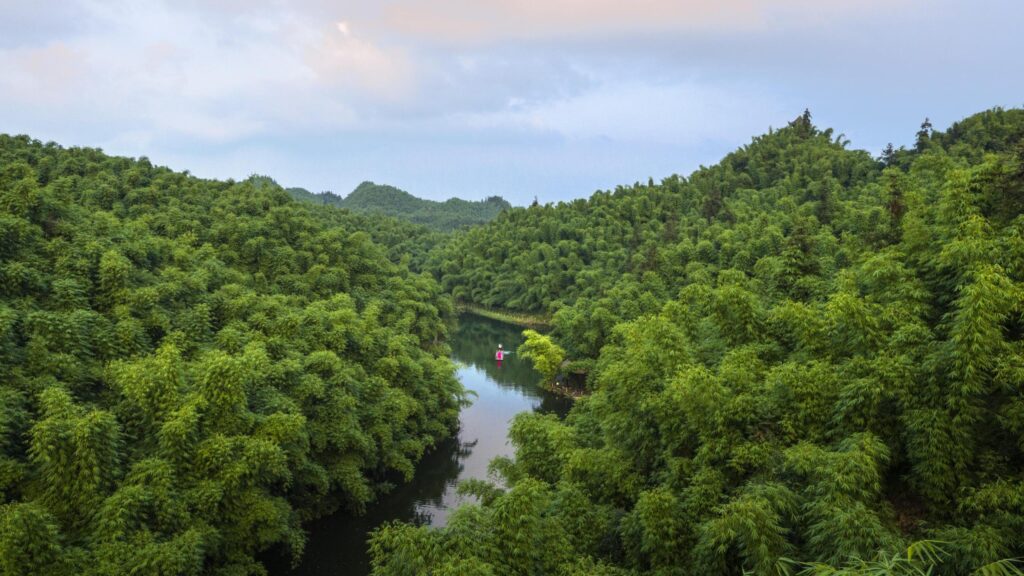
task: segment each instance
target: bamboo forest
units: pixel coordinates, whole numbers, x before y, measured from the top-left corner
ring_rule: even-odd
[[[908,147],[889,146],[877,157],[804,113],[691,174],[652,179],[574,200],[513,206],[504,200],[420,204],[399,189],[364,184],[357,210],[258,175],[241,181],[209,179],[93,149],[0,134],[0,575],[285,575],[302,563],[315,521],[337,514],[355,521],[418,476],[418,469],[460,432],[460,412],[483,400],[459,376],[471,356],[484,367],[478,376],[544,387],[546,407],[516,413],[507,429],[509,450],[491,458],[484,477],[464,480],[443,524],[388,518],[346,546],[364,548],[373,576],[571,576],[1024,574],[1024,108],[992,108],[938,129],[925,122]],[[474,311],[533,325],[478,328],[455,339],[460,321]],[[503,376],[491,359],[501,337],[510,371]]]

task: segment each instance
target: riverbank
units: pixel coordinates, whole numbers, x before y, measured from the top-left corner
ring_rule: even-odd
[[[457,306],[459,313],[466,313],[503,323],[508,325],[545,331],[551,328],[550,318],[542,316],[463,304]],[[561,397],[573,400],[578,399],[588,394],[585,385],[587,371],[569,370],[557,381],[537,384],[539,387]],[[570,363],[564,363],[563,369],[568,367]]]
[[[551,326],[551,318],[546,316],[493,308],[487,308],[470,304],[458,304],[456,309],[460,312],[464,312],[510,324],[526,328],[543,329],[549,329]]]
[[[569,384],[554,382],[555,383],[543,384],[541,386],[542,388],[554,394],[570,399],[574,401],[586,396],[590,393],[582,386],[576,386]]]
[[[473,314],[461,318],[449,341],[453,361],[459,366],[457,377],[465,388],[475,392],[472,404],[460,410],[458,434],[426,452],[416,465],[414,478],[409,482],[398,482],[394,489],[367,507],[363,515],[355,515],[344,509],[306,524],[308,536],[300,564],[292,567],[290,554],[282,547],[261,559],[273,576],[368,576],[372,571],[366,543],[370,533],[384,524],[395,521],[439,527],[444,527],[450,513],[469,498],[458,493],[457,486],[463,480],[487,480],[489,463],[497,457],[513,457],[513,446],[507,441],[509,424],[516,414],[531,411],[565,417],[573,405],[570,400],[541,386],[540,377],[529,361],[513,355],[499,365],[494,358],[496,342],[515,350],[522,342],[522,328]]]

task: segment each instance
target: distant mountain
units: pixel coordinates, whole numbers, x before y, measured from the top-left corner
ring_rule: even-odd
[[[297,200],[310,202],[319,204],[340,205],[341,197],[331,192],[327,191],[317,194],[311,192],[303,188],[285,188],[287,193]]]
[[[510,203],[496,195],[477,202],[454,198],[441,202],[418,198],[393,186],[364,182],[344,198],[330,192],[315,194],[301,188],[287,188],[287,192],[298,200],[336,206],[363,213],[375,213],[399,218],[440,230],[450,230],[489,222],[504,210],[511,208]]]

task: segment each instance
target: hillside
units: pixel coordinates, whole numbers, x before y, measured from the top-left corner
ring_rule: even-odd
[[[941,130],[923,126],[913,145],[871,156],[804,114],[686,177],[675,175],[563,203],[502,209],[491,222],[446,233],[371,211],[312,205],[318,195],[283,189],[264,175],[238,182],[201,179],[133,159],[0,134],[0,575],[265,574],[258,558],[272,548],[303,554],[303,522],[340,508],[358,515],[400,480],[410,481],[422,456],[453,433],[466,398],[445,344],[456,301],[551,316],[552,333],[529,332],[515,356],[530,359],[548,383],[568,369],[586,371],[585,393],[566,417],[527,412],[514,417],[508,437],[516,456],[492,461],[492,481],[470,480],[461,489],[478,498],[453,510],[443,528],[389,522],[372,534],[369,548],[374,576],[422,574],[614,576],[892,574],[1020,576],[1024,554],[1024,187],[1024,110],[993,108]],[[410,213],[424,202],[394,188],[368,185],[350,201]]]
[[[315,194],[301,188],[287,188],[288,193],[300,200],[344,208],[361,213],[384,215],[399,218],[437,230],[448,231],[489,222],[504,210],[512,208],[508,202],[497,196],[478,201],[470,201],[454,198],[443,202],[421,199],[392,186],[364,182],[347,196],[342,198],[330,192]]]
[[[463,393],[443,340],[453,308],[434,280],[388,258],[387,249],[371,239],[393,237],[396,229],[348,212],[298,203],[266,178],[229,182],[199,179],[139,160],[107,156],[98,150],[44,144],[26,137],[0,135],[0,450],[0,574],[105,575],[132,574],[263,574],[257,555],[273,546],[301,555],[305,539],[300,523],[342,507],[358,513],[398,478],[410,478],[419,457],[454,430]]]
[[[813,123],[809,112],[691,175],[598,193],[586,200],[509,210],[490,224],[468,230],[434,252],[430,262],[446,288],[464,302],[554,314],[551,337],[532,334],[518,354],[533,356],[551,379],[564,357],[589,359],[588,397],[578,401],[566,419],[527,413],[517,416],[509,434],[516,456],[491,463],[503,482],[467,485],[481,501],[456,510],[443,530],[393,524],[375,534],[375,576],[422,573],[618,575],[749,574],[1021,574],[1024,521],[1024,110],[990,110],[958,122],[944,132],[923,127],[911,149],[890,150],[879,160]]]

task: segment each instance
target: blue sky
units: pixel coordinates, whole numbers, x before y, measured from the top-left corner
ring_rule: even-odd
[[[67,145],[97,146],[112,154],[139,156],[201,176],[243,178],[252,173],[268,174],[284,184],[345,194],[363,180],[390,183],[427,198],[503,196],[518,204],[583,197],[598,189],[692,171],[810,108],[818,125],[834,127],[857,147],[877,152],[888,142],[907,145],[925,115],[939,128],[985,107],[1024,105],[1024,33],[1024,2],[1013,0],[717,0],[380,0],[373,2],[314,0],[74,0],[29,2],[0,0],[0,132],[21,133]]]

